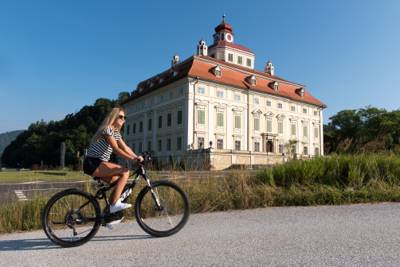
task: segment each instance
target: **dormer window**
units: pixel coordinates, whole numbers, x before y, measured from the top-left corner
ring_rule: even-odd
[[[252,76],[249,76],[247,80],[248,80],[249,83],[253,86],[255,86],[257,81],[256,80],[256,76],[254,75],[250,75]]]
[[[272,81],[274,82],[269,83],[270,88],[274,90],[274,91],[278,91],[279,89],[279,83],[276,81]]]
[[[304,92],[305,92],[304,88],[298,88],[297,90],[296,88],[296,92],[299,96],[303,97],[304,96]]]
[[[218,64],[217,66],[213,68],[213,72],[215,76],[220,77],[221,77],[222,73],[221,68]]]

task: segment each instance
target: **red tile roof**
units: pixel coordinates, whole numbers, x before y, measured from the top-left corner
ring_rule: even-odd
[[[190,77],[244,89],[251,90],[278,96],[293,100],[318,106],[326,109],[326,105],[314,97],[305,89],[302,97],[295,91],[300,88],[305,88],[300,84],[287,81],[281,78],[247,68],[242,67],[209,57],[201,56],[193,56],[166,71],[139,83],[138,88],[123,104],[147,94],[184,77]],[[218,65],[221,66],[222,76],[218,77],[213,74],[212,69]],[[256,85],[251,85],[248,81],[248,76],[255,75],[257,80]],[[276,80],[279,84],[279,88],[276,92],[270,84]]]

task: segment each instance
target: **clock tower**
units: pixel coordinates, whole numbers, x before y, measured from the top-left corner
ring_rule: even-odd
[[[235,39],[232,26],[226,22],[226,16],[224,15],[220,24],[215,27],[215,32],[213,35],[214,42],[208,49],[208,56],[234,64],[240,66],[249,68],[254,69],[255,54],[248,48],[238,44],[234,42]]]

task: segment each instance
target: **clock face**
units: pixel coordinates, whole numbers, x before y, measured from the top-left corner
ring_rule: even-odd
[[[233,36],[229,33],[227,33],[225,37],[226,39],[226,41],[231,42],[233,42]]]

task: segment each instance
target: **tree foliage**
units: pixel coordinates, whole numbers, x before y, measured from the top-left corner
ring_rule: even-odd
[[[100,98],[95,101],[94,105],[82,107],[76,114],[68,114],[62,121],[52,121],[48,122],[40,121],[31,124],[27,130],[22,132],[18,137],[5,148],[2,157],[2,163],[8,167],[19,167],[30,168],[34,165],[42,165],[54,167],[59,166],[60,162],[60,153],[61,143],[65,141],[66,149],[65,161],[66,165],[76,165],[88,146],[91,138],[108,112],[120,102],[117,100],[111,100],[104,98]]]
[[[400,110],[389,111],[369,106],[365,108],[353,110],[344,110],[339,112],[330,118],[330,122],[324,126],[324,134],[325,152],[328,153],[334,152],[339,153],[380,152],[385,151],[400,152]]]

